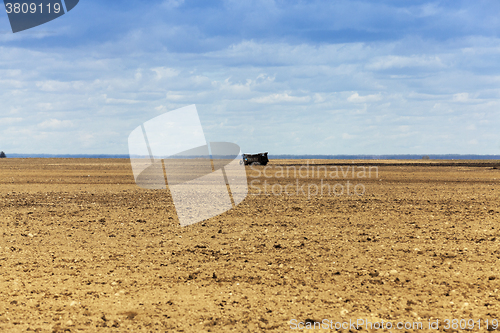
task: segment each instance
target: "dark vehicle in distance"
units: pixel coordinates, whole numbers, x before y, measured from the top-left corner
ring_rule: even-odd
[[[245,165],[249,165],[253,164],[258,165],[266,165],[269,161],[268,156],[268,152],[264,152],[266,153],[250,154],[243,154],[243,160]]]

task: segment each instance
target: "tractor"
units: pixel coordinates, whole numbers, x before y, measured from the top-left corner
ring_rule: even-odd
[[[243,160],[245,165],[266,165],[269,161],[268,156],[268,152],[264,152],[266,153],[250,154],[243,154]]]

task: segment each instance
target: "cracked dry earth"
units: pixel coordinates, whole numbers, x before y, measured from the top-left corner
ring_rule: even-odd
[[[445,330],[445,319],[473,319],[476,323],[475,331],[485,331],[484,320],[500,319],[500,171],[496,162],[475,162],[399,161],[272,161],[264,175],[262,166],[247,168],[250,195],[233,210],[191,226],[180,228],[168,190],[144,190],[135,186],[129,161],[117,159],[1,159],[0,164],[0,332],[36,331],[41,332],[248,332],[265,331],[286,332],[327,319],[334,324],[361,319],[372,322],[424,322],[439,320],[439,331]],[[321,185],[321,176],[295,177],[279,171],[308,163],[308,171],[322,164],[344,170],[357,165],[377,165],[378,173],[363,178],[351,172],[340,173],[338,178],[327,177],[322,184],[364,185],[365,195],[307,194],[307,188]],[[298,178],[305,191],[279,193],[288,184],[295,184]],[[264,195],[264,181],[270,194],[273,184],[276,195]],[[399,332],[428,331],[406,328]]]

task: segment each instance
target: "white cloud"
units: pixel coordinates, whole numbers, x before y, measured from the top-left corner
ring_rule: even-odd
[[[453,101],[460,102],[467,102],[469,99],[469,94],[467,93],[458,93],[453,95]]]
[[[43,129],[68,129],[72,127],[73,127],[73,125],[72,121],[66,120],[50,119],[38,124],[39,127]]]
[[[158,111],[166,112],[167,110],[166,106],[162,105],[160,105],[154,108],[154,109]]]
[[[180,71],[172,68],[162,67],[158,67],[150,69],[157,74],[157,79],[170,78],[171,78],[175,77],[179,75]]]
[[[342,139],[347,140],[348,140],[356,138],[356,135],[352,135],[348,133],[343,133],[342,135]]]
[[[274,94],[262,97],[252,98],[250,101],[252,102],[268,104],[281,103],[283,102],[288,103],[307,103],[312,99],[308,96],[299,97],[297,96],[291,96],[287,93],[280,93],[278,94]]]
[[[53,80],[46,80],[48,81],[44,81],[36,82],[36,85],[40,90],[48,92],[67,91],[65,90],[73,89],[73,83],[71,82],[64,82]]]
[[[323,95],[319,93],[315,93],[313,97],[315,103],[321,103],[325,101],[326,100],[325,97],[321,96]]]
[[[10,117],[6,117],[4,118],[0,118],[0,125],[1,123],[2,127],[5,127],[5,125],[8,125],[21,122],[23,121],[23,118],[17,117],[18,118]]]
[[[176,8],[180,6],[184,3],[184,0],[164,0],[162,5],[168,9]]]
[[[420,67],[436,69],[437,68],[444,67],[445,65],[439,56],[403,56],[389,55],[387,56],[379,57],[369,62],[366,66],[367,69],[372,70],[385,70],[393,68],[399,68],[397,69],[405,68]]]
[[[364,103],[371,102],[380,101],[382,98],[380,94],[375,94],[363,96],[361,96],[356,92],[349,96],[347,99],[349,102],[358,103]]]
[[[107,94],[104,94],[103,97],[105,99],[105,103],[108,104],[136,104],[140,102],[137,100],[128,99],[116,98],[111,98],[107,97]]]
[[[45,103],[41,102],[43,103],[38,103],[37,105],[39,109],[46,111],[52,110],[54,108],[52,103]]]

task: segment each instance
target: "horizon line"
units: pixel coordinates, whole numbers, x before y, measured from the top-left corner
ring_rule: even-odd
[[[497,154],[271,154],[269,158],[276,159],[305,159],[309,158],[314,159],[413,159],[411,160],[420,159],[482,159],[480,160],[491,159],[495,160],[500,159],[500,154],[496,155]],[[124,158],[129,159],[131,155],[127,154],[52,154],[43,153],[41,154],[19,153],[13,153],[9,154],[6,154],[6,158],[90,158],[115,158],[119,159]],[[186,158],[187,156],[175,156],[179,158]],[[189,156],[192,158],[196,158],[196,156]]]

